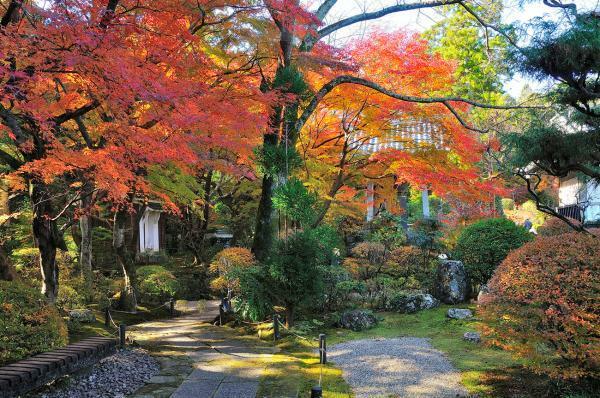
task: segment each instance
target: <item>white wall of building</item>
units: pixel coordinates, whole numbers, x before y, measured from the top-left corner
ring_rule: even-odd
[[[146,208],[144,214],[139,223],[139,237],[140,251],[141,253],[148,252],[157,252],[160,250],[159,233],[159,221],[161,212],[157,210]]]
[[[584,209],[584,218],[585,222],[596,222],[600,221],[600,185],[592,181],[588,181],[586,185],[585,191],[586,195],[586,201],[583,205]]]

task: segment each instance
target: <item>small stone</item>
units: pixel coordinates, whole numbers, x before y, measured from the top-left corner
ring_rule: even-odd
[[[465,334],[464,332],[463,338],[466,342],[467,341],[475,343],[480,343],[481,341],[481,337],[480,333],[476,332],[466,332]]]
[[[467,309],[452,308],[447,311],[447,317],[453,319],[466,319],[471,318],[473,317],[473,313],[468,309]]]

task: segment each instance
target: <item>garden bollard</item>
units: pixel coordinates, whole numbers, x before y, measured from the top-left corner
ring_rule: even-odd
[[[322,398],[322,387],[320,386],[315,386],[311,388],[311,398]]]
[[[223,326],[223,321],[225,314],[225,312],[222,304],[220,304],[219,307],[219,326]]]
[[[273,314],[273,324],[274,340],[279,340],[281,336],[280,337],[279,324],[279,317],[277,313]]]
[[[319,334],[319,350],[320,364],[326,364],[327,362],[327,354],[326,339],[326,335],[324,334]]]
[[[175,313],[175,302],[173,298],[171,298],[169,302],[170,316],[173,317],[174,317]]]
[[[126,325],[124,324],[120,324],[119,327],[119,332],[120,348],[124,348],[125,347],[126,339]]]
[[[108,306],[105,310],[105,317],[104,324],[107,328],[110,324],[110,310]]]

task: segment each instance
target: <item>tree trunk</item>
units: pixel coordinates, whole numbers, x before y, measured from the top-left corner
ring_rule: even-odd
[[[81,239],[79,247],[80,251],[80,263],[84,284],[85,293],[84,294],[87,300],[91,301],[92,297],[93,281],[92,256],[92,230],[90,210],[92,199],[90,195],[84,195],[80,204],[82,211],[79,221],[79,225],[81,234]]]
[[[273,188],[273,178],[266,174],[263,178],[262,183],[261,196],[257,213],[257,219],[253,246],[252,250],[256,258],[260,261],[266,259],[273,240],[272,216],[273,210],[272,200]]]
[[[261,261],[266,259],[273,241],[273,237],[274,233],[272,225],[273,209],[272,198],[274,186],[274,181],[273,176],[269,174],[265,174],[262,181],[261,196],[257,212],[256,226],[254,236],[252,251],[257,260]],[[282,111],[281,107],[275,107],[271,116],[269,123],[269,133],[263,135],[263,146],[266,147],[270,146],[274,147],[278,145],[278,133],[281,122],[281,118]]]
[[[50,303],[54,303],[58,294],[59,283],[58,279],[59,273],[58,267],[56,263],[56,255],[57,249],[67,250],[66,245],[53,217],[52,204],[50,194],[46,186],[41,183],[32,183],[30,189],[30,196],[32,205],[33,215],[32,226],[35,244],[40,253],[40,266],[42,277],[42,292]]]
[[[123,271],[124,283],[120,298],[120,308],[126,311],[136,312],[137,307],[137,296],[135,268],[135,263],[129,248],[127,246],[125,238],[125,232],[128,215],[125,210],[118,210],[115,214],[114,218],[113,237],[113,246],[118,264]]]
[[[17,275],[15,270],[9,257],[3,247],[0,243],[0,280],[11,281],[17,279]]]
[[[295,309],[294,305],[287,305],[286,308],[285,313],[286,319],[285,326],[289,328],[293,326],[294,324],[295,318],[294,320],[295,313]]]

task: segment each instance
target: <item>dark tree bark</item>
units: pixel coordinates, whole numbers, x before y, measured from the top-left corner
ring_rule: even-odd
[[[91,214],[89,213],[93,199],[90,192],[85,192],[80,204],[80,206],[82,213],[79,219],[79,226],[81,235],[81,239],[79,247],[80,251],[80,265],[83,278],[85,291],[84,294],[87,300],[91,300],[93,287],[92,248],[92,235]]]
[[[33,214],[32,226],[35,244],[38,248],[40,253],[40,266],[42,277],[42,292],[50,303],[54,303],[58,294],[58,283],[59,271],[56,262],[56,257],[57,249],[67,250],[62,234],[59,230],[55,220],[53,218],[53,207],[50,193],[47,186],[42,183],[31,183],[30,196],[32,206]]]
[[[134,312],[137,310],[137,288],[136,277],[135,256],[131,249],[131,244],[128,245],[126,238],[127,223],[129,219],[129,215],[126,210],[122,209],[116,212],[114,216],[113,237],[113,249],[116,256],[117,262],[123,273],[124,281],[124,286],[120,298],[120,306],[123,310]],[[136,221],[132,235],[132,241],[137,239],[137,226],[140,218],[144,211],[144,207],[137,212]]]
[[[0,280],[12,281],[17,279],[17,275],[15,270],[9,257],[5,251],[3,246],[0,243]]]

